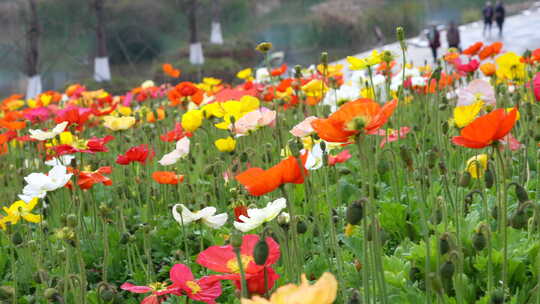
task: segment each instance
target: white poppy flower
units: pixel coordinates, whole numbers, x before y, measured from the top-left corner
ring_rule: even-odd
[[[70,164],[73,159],[75,159],[75,156],[70,154],[65,154],[67,155],[63,155],[58,158],[54,158],[50,160],[45,162],[46,165],[55,167],[56,166],[66,166]]]
[[[193,222],[201,220],[203,224],[207,225],[211,228],[218,229],[226,223],[228,216],[226,213],[215,215],[216,211],[217,211],[215,207],[207,207],[199,211],[193,212],[188,209],[182,204],[175,204],[172,209],[173,217],[176,221],[182,225],[187,225]],[[176,208],[181,207],[182,209],[180,214]]]
[[[32,138],[41,141],[43,141],[54,138],[65,130],[69,122],[65,121],[57,125],[50,131],[44,131],[39,129],[33,130],[35,129],[30,129],[29,131],[31,135],[29,136]]]
[[[175,164],[180,158],[184,157],[189,154],[190,148],[190,141],[188,137],[183,137],[183,138],[179,140],[176,144],[176,149],[171,152],[164,155],[160,161],[159,159],[159,163],[164,166]]]
[[[263,224],[272,220],[277,217],[286,206],[286,198],[279,198],[272,202],[269,202],[265,208],[259,209],[256,208],[247,210],[248,216],[240,215],[239,219],[243,222],[234,221],[234,227],[239,230],[243,232],[247,232],[256,228]]]
[[[312,150],[308,151],[308,155],[306,160],[305,167],[308,170],[316,170],[322,167],[324,162],[324,154],[321,147],[320,143],[318,143],[313,145]]]
[[[64,186],[70,179],[72,175],[67,173],[67,168],[64,166],[54,166],[49,172],[48,174],[38,173],[32,173],[24,178],[27,184],[23,189],[23,193],[19,197],[24,201],[28,203],[30,200],[36,197],[40,198],[44,198],[49,191],[53,191]]]

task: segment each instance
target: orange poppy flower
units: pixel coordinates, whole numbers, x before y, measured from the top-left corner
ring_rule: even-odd
[[[184,181],[184,176],[182,175],[178,175],[174,172],[170,171],[157,171],[152,174],[152,178],[158,183],[161,184],[168,184],[175,185]]]
[[[370,99],[361,98],[357,100],[347,103],[342,106],[334,113],[325,119],[317,119],[312,122],[312,126],[320,138],[330,142],[347,142],[351,136],[358,134],[361,130],[357,127],[361,127],[363,132],[368,133],[376,132],[381,126],[385,124],[397,106],[397,100],[393,100],[381,107],[378,103]]]
[[[461,130],[460,136],[456,136],[452,138],[452,142],[457,145],[477,149],[483,148],[501,139],[509,133],[515,124],[517,115],[517,109],[513,108],[508,114],[505,109],[498,109],[493,111],[486,115],[477,118],[471,123]]]
[[[478,55],[481,60],[485,60],[486,58],[494,56],[500,53],[501,50],[503,46],[504,45],[500,42],[494,42],[494,43],[488,46],[486,46],[482,49]]]
[[[472,45],[463,51],[462,54],[472,56],[476,55],[480,50],[483,46],[483,43],[481,42],[476,42],[476,43]]]
[[[165,64],[163,64],[162,68],[164,73],[169,76],[173,78],[177,78],[180,77],[181,73],[181,71],[177,69],[174,68],[171,64],[167,63]]]
[[[489,77],[490,76],[494,75],[496,71],[496,65],[492,63],[488,62],[489,63],[485,63],[480,66],[480,69],[484,75]]]
[[[250,194],[255,196],[259,196],[273,191],[283,184],[288,183],[300,184],[304,182],[304,178],[308,173],[306,169],[301,169],[297,158],[290,156],[276,165],[266,170],[256,167],[250,168],[236,176],[236,180],[243,185]],[[300,157],[302,164],[305,164],[307,158],[307,154],[305,154]]]
[[[81,189],[85,190],[90,189],[96,184],[101,183],[106,186],[111,186],[114,182],[109,178],[103,175],[112,173],[112,167],[108,166],[104,166],[106,167],[101,167],[95,171],[81,171],[79,172],[75,171],[76,174],[78,174],[78,179],[77,184]]]

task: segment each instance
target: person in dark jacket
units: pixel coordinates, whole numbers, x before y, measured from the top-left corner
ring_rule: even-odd
[[[449,27],[447,31],[447,40],[449,48],[455,48],[459,50],[460,50],[460,34],[459,30],[454,21],[450,21]]]
[[[437,59],[437,49],[441,46],[440,39],[440,34],[438,30],[436,25],[433,25],[428,34],[428,39],[430,48],[431,48],[434,60],[435,63]]]
[[[488,31],[488,36],[491,36],[491,31],[494,13],[494,9],[492,3],[489,1],[487,1],[485,6],[482,12],[483,13],[484,21],[484,25],[483,34],[485,37],[486,31]]]
[[[495,6],[494,13],[494,17],[499,30],[499,37],[502,37],[503,31],[503,26],[505,19],[506,12],[503,4],[502,1],[497,1],[496,8]]]

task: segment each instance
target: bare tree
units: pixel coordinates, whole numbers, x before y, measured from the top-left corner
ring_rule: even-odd
[[[197,13],[199,5],[200,0],[189,0],[189,8],[188,17],[190,36],[190,63],[196,65],[200,65],[204,64],[204,58],[202,46],[198,36]]]
[[[106,24],[105,9],[105,0],[89,0],[91,8],[95,14],[96,20],[95,30],[97,47],[96,52],[96,56],[94,60],[94,79],[99,82],[106,81],[110,81],[111,77],[109,61],[107,50]]]
[[[221,25],[221,1],[219,0],[213,0],[212,3],[212,21],[211,30],[210,43],[220,45],[224,44],[223,43],[223,39]]]

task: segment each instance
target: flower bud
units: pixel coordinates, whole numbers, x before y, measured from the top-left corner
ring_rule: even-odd
[[[231,244],[233,248],[238,249],[240,248],[243,242],[242,235],[239,233],[235,231],[231,236],[230,239],[230,244]]]
[[[308,228],[307,224],[304,221],[300,220],[297,223],[297,231],[299,234],[303,234],[307,232]]]
[[[529,201],[529,197],[527,192],[524,187],[516,183],[514,183],[515,189],[515,193],[521,204],[522,203]]]
[[[439,246],[440,254],[443,255],[449,252],[451,248],[450,242],[449,239],[449,235],[448,233],[444,233],[439,239]]]
[[[471,175],[468,171],[464,171],[461,176],[459,181],[459,185],[462,187],[468,187],[470,183],[471,179]]]
[[[486,247],[487,243],[487,241],[485,235],[482,231],[478,231],[473,234],[472,240],[472,244],[475,250],[477,251],[481,251]]]
[[[320,58],[320,63],[326,68],[328,65],[328,53],[326,52],[322,52]]]
[[[74,214],[69,214],[66,218],[66,225],[69,227],[73,228],[77,227],[78,223],[78,219],[76,215]]]
[[[439,154],[436,148],[432,148],[428,153],[427,158],[428,162],[428,166],[431,170],[432,169],[435,167],[437,159],[439,155],[437,154]]]
[[[271,50],[273,46],[272,43],[268,42],[262,42],[257,45],[255,49],[260,52],[262,53],[266,53],[270,51]]]
[[[351,296],[348,301],[347,304],[361,304],[362,302],[362,300],[359,291],[357,289],[353,289],[351,295]]]
[[[299,65],[295,65],[294,70],[294,77],[300,79],[298,78],[302,78],[303,74],[302,76],[302,67]]]
[[[397,27],[396,30],[396,37],[400,44],[401,49],[405,51],[407,50],[407,45],[406,45],[404,29],[403,27]]]
[[[494,175],[492,170],[488,166],[488,168],[485,172],[484,176],[484,180],[485,184],[488,189],[492,188],[494,184]]]
[[[442,264],[439,271],[440,273],[441,278],[444,280],[451,280],[455,272],[455,266],[454,264],[450,259]]]
[[[413,282],[417,282],[421,280],[422,279],[422,275],[421,271],[418,267],[414,266],[412,266],[409,271],[409,280]]]
[[[447,172],[447,168],[445,162],[441,160],[438,164],[439,168],[440,171],[442,175],[445,175]]]
[[[124,245],[128,243],[130,238],[130,234],[127,232],[125,232],[121,234],[120,243],[120,244]]]
[[[14,245],[17,246],[23,243],[23,239],[21,234],[18,231],[12,234],[14,235],[11,236],[11,240]]]
[[[400,148],[400,155],[402,159],[405,163],[407,165],[408,169],[412,171],[413,167],[413,160],[409,150],[407,146],[405,145],[401,145]]]
[[[511,217],[510,220],[510,225],[515,229],[520,229],[525,228],[528,222],[528,217],[526,213],[523,208],[519,207],[514,213]]]
[[[364,206],[367,202],[367,198],[361,198],[361,199],[350,204],[346,211],[346,218],[348,223],[352,225],[356,225],[359,224],[363,217],[364,213]]]
[[[256,244],[254,248],[253,254],[255,263],[260,266],[266,265],[265,264],[269,254],[269,247],[265,239],[261,238]]]
[[[490,296],[490,304],[503,304],[504,298],[504,291],[501,289],[495,289]]]
[[[44,292],[44,298],[50,301],[56,300],[56,298],[59,294],[58,290],[54,288],[46,288]]]

